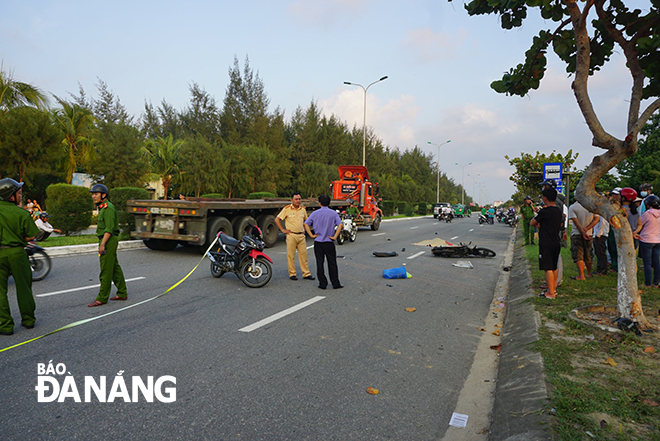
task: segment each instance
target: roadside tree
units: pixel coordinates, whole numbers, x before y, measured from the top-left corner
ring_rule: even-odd
[[[623,317],[636,320],[645,328],[650,326],[643,313],[640,294],[638,290],[636,257],[631,230],[618,205],[614,205],[596,192],[595,185],[602,176],[626,158],[638,151],[638,135],[648,120],[660,107],[660,58],[659,2],[649,2],[643,10],[630,8],[621,0],[593,0],[582,2],[567,0],[531,1],[507,1],[474,0],[466,5],[469,15],[494,14],[500,16],[502,29],[521,27],[529,9],[538,9],[542,17],[557,24],[555,30],[541,30],[526,53],[526,61],[504,74],[502,79],[490,85],[496,92],[524,96],[532,89],[537,89],[546,69],[546,53],[551,43],[554,51],[566,65],[567,72],[573,76],[572,89],[584,119],[593,136],[592,145],[606,151],[594,157],[576,188],[576,198],[585,208],[607,218],[614,229],[619,257],[618,286],[618,312]],[[626,136],[622,139],[616,138],[603,127],[594,109],[588,88],[588,79],[612,58],[615,49],[623,55],[632,80],[626,125]]]

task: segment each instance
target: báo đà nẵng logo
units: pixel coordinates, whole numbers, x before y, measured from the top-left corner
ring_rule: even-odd
[[[36,390],[38,402],[64,402],[68,400],[75,402],[97,402],[108,403],[124,401],[130,403],[158,401],[164,403],[176,402],[176,377],[168,375],[159,377],[147,376],[146,380],[138,376],[127,377],[123,375],[124,371],[119,371],[116,376],[112,377],[101,376],[97,378],[90,376],[85,376],[80,387],[80,383],[68,372],[64,363],[53,364],[52,360],[47,363],[37,363],[38,373]]]

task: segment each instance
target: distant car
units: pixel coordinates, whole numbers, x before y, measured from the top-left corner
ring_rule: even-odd
[[[464,217],[465,212],[465,208],[463,205],[459,204],[455,204],[454,206],[453,204],[454,216],[455,217]]]
[[[451,207],[451,204],[449,203],[436,203],[433,208],[433,212],[434,218],[436,218],[437,219],[440,214],[442,206],[443,207]]]

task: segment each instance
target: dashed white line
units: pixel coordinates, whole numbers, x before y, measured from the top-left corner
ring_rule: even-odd
[[[78,291],[94,288],[96,288],[100,287],[100,284],[94,284],[96,285],[91,285],[82,287],[74,288],[66,290],[57,291],[48,293],[36,295],[36,297],[43,297],[56,295],[61,294]],[[135,278],[127,279],[124,281],[129,282],[145,279],[145,277],[137,277]]]
[[[421,255],[425,254],[425,251],[420,251],[422,252],[419,252],[411,256],[407,257],[407,259],[413,259]]]
[[[458,238],[460,236],[453,236],[455,237],[451,237],[450,240],[453,240]]]
[[[387,233],[375,233],[377,234],[372,234],[372,237],[384,235]]]
[[[418,226],[414,226],[409,229],[416,229],[420,227]]]
[[[474,229],[470,229],[469,232],[475,231],[474,230]]]
[[[324,296],[316,296],[316,297],[275,314],[246,327],[239,329],[240,332],[245,332],[247,333],[257,329],[268,324],[299,310],[319,301],[325,298]]]

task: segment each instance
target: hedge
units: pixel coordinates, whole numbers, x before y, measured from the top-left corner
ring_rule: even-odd
[[[384,216],[391,216],[393,215],[395,211],[396,201],[382,201],[382,206],[381,208],[383,212]]]
[[[251,193],[248,197],[248,199],[258,199],[273,198],[277,198],[277,195],[273,193],[269,192],[254,192],[256,193]]]
[[[199,197],[204,198],[208,198],[221,199],[225,197],[221,194],[217,193],[212,193],[208,194],[204,194]]]
[[[68,236],[72,233],[86,229],[91,225],[92,215],[94,205],[89,188],[60,183],[49,185],[46,189],[47,201],[46,199],[47,210],[50,216],[50,223],[56,228],[60,229],[64,234]]]
[[[119,187],[110,190],[109,199],[115,206],[117,211],[118,219],[120,230],[124,233],[128,233],[135,230],[135,216],[126,211],[126,202],[131,199],[136,199],[140,200],[149,199],[149,194],[146,189],[133,187]]]
[[[406,216],[410,216],[414,215],[413,208],[408,202],[398,202],[397,204],[398,208],[398,212],[401,216],[401,214],[405,214]]]
[[[420,215],[426,215],[428,212],[428,206],[427,202],[419,202],[418,205],[417,213]]]

